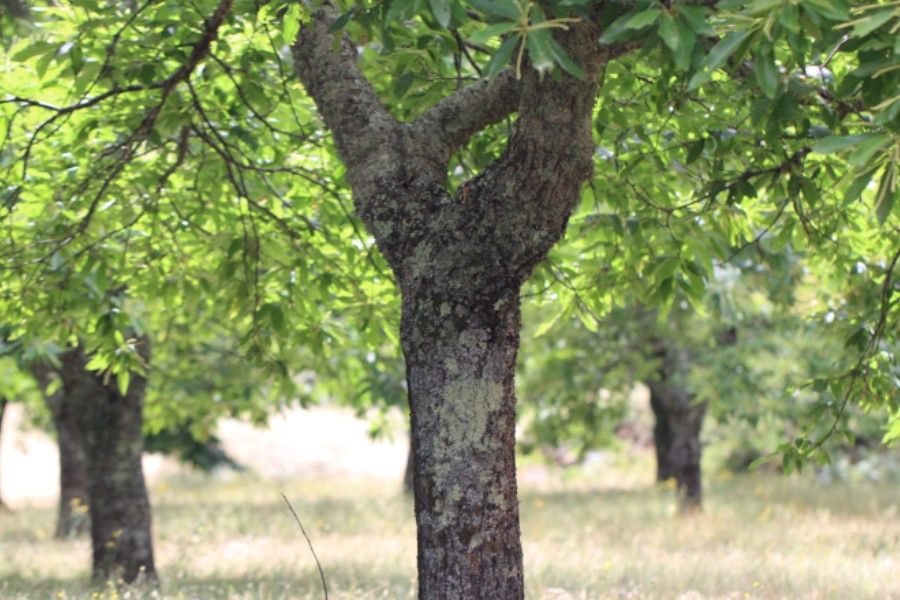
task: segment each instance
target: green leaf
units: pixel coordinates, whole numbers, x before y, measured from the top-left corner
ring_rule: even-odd
[[[895,164],[891,162],[885,167],[876,196],[876,216],[880,225],[883,225],[892,212],[897,194],[897,173]]]
[[[868,171],[856,177],[852,183],[848,186],[843,199],[845,205],[850,203],[858,199],[866,188],[874,175],[875,169],[869,169]]]
[[[633,35],[633,31],[627,28],[627,24],[631,18],[631,14],[626,14],[613,21],[604,31],[599,40],[600,44],[606,45],[629,39]]]
[[[536,69],[540,72],[544,72],[553,68],[555,62],[551,53],[550,44],[552,37],[549,30],[545,29],[531,31],[526,38],[526,46],[528,50],[532,65]]]
[[[51,396],[56,393],[62,389],[62,377],[54,377],[47,386],[44,391],[45,396]]]
[[[51,51],[55,52],[58,45],[45,41],[40,40],[30,44],[12,56],[11,60],[15,62],[23,62],[34,57]]]
[[[342,14],[328,27],[327,32],[331,34],[341,30],[346,26],[353,17],[353,11],[349,11]]]
[[[689,5],[679,6],[678,10],[690,27],[692,31],[699,36],[708,37],[712,37],[716,35],[715,31],[709,24],[705,18],[711,13],[706,7]]]
[[[395,22],[398,18],[408,16],[415,8],[416,3],[415,0],[391,0],[390,5],[384,18],[385,25]]]
[[[681,266],[681,262],[679,258],[675,257],[665,257],[659,264],[654,271],[654,277],[660,281],[671,278],[679,267]]]
[[[777,453],[772,453],[760,457],[750,463],[748,470],[752,471],[765,464],[777,459],[781,455]]]
[[[702,155],[704,148],[705,143],[705,139],[703,138],[691,143],[688,147],[688,152],[686,158],[686,164],[690,165],[698,159]]]
[[[501,17],[518,22],[521,16],[521,11],[514,3],[507,0],[468,0],[470,4],[483,12],[494,17]]]
[[[635,14],[626,22],[625,27],[628,29],[640,29],[653,24],[663,13],[657,8],[653,8]]]
[[[891,137],[884,133],[879,134],[875,134],[860,143],[856,149],[851,153],[847,160],[852,166],[861,166],[868,162],[874,154],[888,145],[892,142]]]
[[[121,371],[116,375],[117,383],[118,388],[121,395],[124,396],[126,395],[130,382],[130,372],[126,369]]]
[[[551,56],[558,65],[571,74],[576,77],[583,80],[585,77],[583,70],[575,63],[571,59],[565,51],[552,36],[548,36],[548,50]]]
[[[513,35],[505,41],[495,53],[485,68],[485,76],[491,81],[508,65],[513,52],[520,41],[520,35]]]
[[[714,46],[706,57],[703,62],[703,68],[712,71],[718,70],[737,49],[753,32],[746,30],[731,32]]]
[[[780,74],[774,60],[774,56],[770,53],[758,55],[756,58],[755,69],[756,78],[759,85],[765,95],[770,98],[774,98],[780,93]]]
[[[886,8],[868,13],[854,25],[853,32],[854,36],[861,38],[866,36],[887,23],[893,19],[897,13],[894,8]]]
[[[449,25],[451,16],[450,1],[448,0],[427,0],[432,13],[440,25],[445,28]]]
[[[673,52],[678,49],[680,39],[678,30],[675,23],[675,19],[668,13],[663,13],[660,18],[658,29],[658,34],[660,38]]]
[[[715,45],[710,52],[704,59],[699,70],[693,75],[688,84],[688,90],[690,91],[695,89],[710,79],[714,71],[718,70],[737,49],[751,35],[752,31],[737,31],[729,34]]]
[[[850,5],[844,0],[804,0],[804,8],[809,8],[814,12],[822,16],[835,21],[847,21],[850,17]]]
[[[832,136],[824,138],[812,146],[812,151],[821,154],[830,154],[842,151],[859,144],[874,134],[857,134],[846,136]]]
[[[394,95],[399,99],[403,98],[413,83],[414,77],[411,72],[407,72],[395,80],[392,90]]]
[[[679,17],[674,19],[675,26],[677,31],[678,41],[678,47],[674,51],[675,62],[678,67],[685,70],[689,69],[691,65],[694,47],[696,43],[697,36],[685,19]]]
[[[300,14],[301,16],[302,5],[298,2],[293,2],[289,7],[283,19],[283,29],[282,34],[284,43],[289,46],[295,42],[301,23]]]
[[[483,44],[493,38],[499,36],[501,36],[511,31],[515,30],[518,26],[517,23],[507,22],[490,25],[476,32],[469,37],[469,41],[474,44]]]

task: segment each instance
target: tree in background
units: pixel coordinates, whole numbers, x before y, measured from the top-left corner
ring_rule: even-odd
[[[520,287],[561,237],[572,215],[571,240],[535,283],[551,275],[565,310],[582,288],[602,291],[578,300],[578,313],[590,321],[634,296],[647,306],[670,305],[678,288],[696,302],[730,250],[766,236],[815,250],[822,273],[863,260],[892,291],[895,253],[897,79],[893,7],[852,10],[842,3],[671,5],[642,0],[634,3],[413,2],[315,7],[281,1],[260,7],[224,0],[185,6],[164,2],[131,7],[88,2],[84,11],[54,6],[35,39],[14,46],[4,67],[7,187],[4,193],[3,319],[18,326],[13,335],[56,335],[61,346],[80,335],[92,340],[97,368],[122,377],[138,356],[126,338],[128,316],[107,310],[110,293],[126,284],[129,299],[164,298],[177,308],[185,297],[205,297],[218,315],[247,327],[244,350],[285,382],[290,379],[286,354],[303,343],[320,352],[348,324],[391,323],[391,270],[401,297],[400,325],[412,414],[421,598],[524,596],[514,465],[514,368],[518,346]],[[874,388],[894,399],[893,358],[877,352],[896,332],[885,325],[895,307],[886,292],[879,306],[856,314],[862,320],[881,315],[863,351],[847,351],[843,370],[834,376],[844,400],[896,406],[866,393]],[[783,450],[794,462],[815,454],[824,442],[804,436]],[[308,97],[286,75],[285,43]],[[343,204],[347,186],[368,238]],[[311,111],[310,97],[318,106],[324,126]],[[836,246],[836,234],[855,231]],[[838,84],[824,82],[826,69]]]
[[[57,539],[68,539],[91,530],[88,512],[90,504],[87,458],[77,419],[77,407],[73,401],[68,403],[60,381],[56,381],[55,370],[52,365],[45,362],[32,364],[30,369],[44,397],[45,404],[49,411],[52,419],[59,451],[59,464],[60,480],[56,534]]]
[[[82,347],[64,351],[59,358],[59,371],[66,408],[73,411],[86,462],[87,479],[91,510],[91,532],[94,579],[134,581],[138,579],[153,581],[156,575],[152,544],[150,509],[141,461],[143,450],[143,407],[147,380],[137,372],[123,393],[117,382],[104,381],[104,376],[89,369],[90,358]],[[142,336],[137,339],[139,356],[149,363],[150,357],[149,341]]]

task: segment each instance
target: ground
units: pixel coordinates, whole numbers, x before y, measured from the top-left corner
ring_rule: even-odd
[[[16,456],[4,441],[4,484],[16,512],[0,516],[0,598],[6,600],[158,598],[166,600],[311,600],[324,598],[321,579],[309,547],[280,494],[287,496],[305,526],[325,573],[330,600],[415,598],[415,530],[411,501],[400,493],[399,480],[406,454],[405,437],[399,429],[394,443],[370,443],[366,425],[346,413],[320,409],[276,421],[271,435],[228,423],[222,434],[239,460],[257,465],[257,473],[211,477],[183,471],[170,464],[149,464],[156,550],[163,588],[157,592],[88,588],[89,551],[86,539],[62,542],[49,540],[54,518],[52,491],[34,484],[32,497],[15,491],[5,472],[10,457]],[[788,478],[772,474],[738,475],[725,472],[708,477],[708,497],[704,514],[679,518],[672,489],[653,485],[652,454],[642,450],[609,456],[584,468],[547,468],[528,458],[519,474],[528,600],[661,599],[900,599],[900,507],[898,481],[825,482],[811,474]],[[43,460],[43,469],[52,469],[53,450],[26,435],[27,460]]]

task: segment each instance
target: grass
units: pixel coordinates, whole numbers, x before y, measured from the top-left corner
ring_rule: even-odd
[[[671,489],[650,485],[651,465],[647,456],[639,456],[624,470],[613,465],[555,472],[534,482],[534,467],[526,467],[520,488],[527,596],[536,599],[651,598],[832,598],[839,599],[900,598],[900,519],[898,515],[900,485],[893,483],[822,484],[811,476],[785,478],[773,475],[719,476],[707,482],[706,510],[698,516],[678,517]],[[53,506],[40,506],[0,515],[0,599],[157,598],[175,600],[286,600],[323,598],[318,571],[305,540],[280,496],[284,491],[301,518],[324,568],[331,599],[415,598],[415,530],[411,501],[398,494],[398,483],[372,480],[269,481],[243,475],[227,481],[187,474],[158,484],[152,489],[157,565],[163,581],[161,591],[88,588],[89,550],[86,540],[61,542],[50,539],[55,519]]]

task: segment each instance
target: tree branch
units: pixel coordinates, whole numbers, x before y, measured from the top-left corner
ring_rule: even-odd
[[[342,35],[335,50],[334,35],[327,31],[338,15],[336,9],[327,2],[313,12],[312,23],[302,25],[297,39],[292,47],[295,69],[309,95],[313,98],[325,123],[332,133],[340,158],[347,168],[351,185],[359,182],[365,172],[377,172],[385,166],[385,159],[393,163],[392,146],[400,132],[399,124],[382,105],[376,93],[357,65],[358,52],[349,39]]]
[[[533,267],[563,235],[567,221],[578,200],[582,184],[592,173],[595,146],[592,137],[592,117],[600,68],[613,54],[611,48],[597,45],[600,29],[595,22],[582,20],[554,36],[572,60],[580,66],[586,77],[582,80],[563,72],[557,80],[528,66],[524,71],[517,119],[505,151],[478,176],[459,188],[456,200],[482,212],[479,222],[490,223],[495,220],[502,225],[508,240],[498,249],[500,262],[510,266],[510,277],[524,282]],[[498,233],[492,229],[483,231],[485,236],[494,236]]]
[[[521,82],[517,80],[512,70],[507,70],[500,74],[492,83],[482,80],[459,90],[427,110],[413,122],[414,134],[421,142],[430,141],[444,165],[448,163],[452,154],[474,134],[488,126],[501,120],[517,110],[520,96]]]

